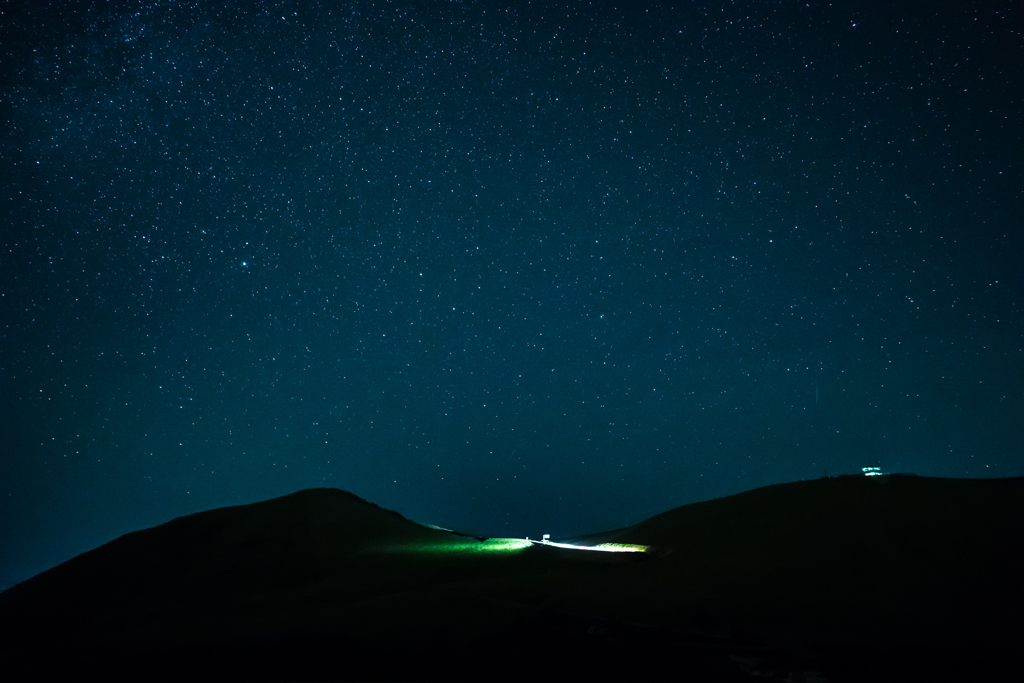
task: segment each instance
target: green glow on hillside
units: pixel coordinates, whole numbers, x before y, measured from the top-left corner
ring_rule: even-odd
[[[529,540],[514,538],[493,538],[482,542],[480,545],[485,546],[481,549],[487,552],[497,552],[518,551],[531,546],[532,544]]]
[[[471,554],[511,552],[518,552],[532,545],[530,541],[524,539],[508,538],[492,538],[481,541],[471,538],[465,539],[460,538],[442,543],[429,543],[396,545],[380,547],[375,551],[383,552],[430,554]]]
[[[605,543],[594,546],[587,546],[559,543],[546,540],[540,541],[532,541],[528,539],[510,538],[493,538],[482,540],[463,537],[454,537],[443,542],[427,543],[414,543],[379,546],[368,552],[428,554],[433,555],[470,555],[496,553],[517,553],[535,544],[544,546],[581,551],[623,553],[642,553],[648,550],[648,546],[633,544]]]

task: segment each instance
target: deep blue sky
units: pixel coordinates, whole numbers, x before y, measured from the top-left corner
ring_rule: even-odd
[[[251,502],[314,486],[340,487],[413,519],[490,535],[568,535],[624,526],[673,507],[779,482],[856,472],[868,465],[932,476],[980,477],[1024,475],[1024,173],[1024,12],[1018,2],[509,3],[479,2],[5,3],[0,20],[2,151],[0,261],[0,588],[125,533],[210,507]]]

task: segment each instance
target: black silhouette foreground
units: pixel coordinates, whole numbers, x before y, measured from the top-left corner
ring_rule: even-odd
[[[469,537],[421,526],[338,489],[307,490],[262,503],[207,511],[122,537],[0,593],[0,676],[5,680],[85,677],[149,680],[546,680],[847,681],[989,680],[1019,675],[1019,646],[1024,640],[1024,479],[957,480],[888,475],[877,477],[841,477],[773,486],[669,511],[628,528],[573,540],[577,544],[619,543],[649,546],[645,553],[601,553]]]

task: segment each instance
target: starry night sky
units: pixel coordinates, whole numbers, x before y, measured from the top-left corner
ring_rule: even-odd
[[[123,534],[202,509],[258,501],[308,487],[339,487],[415,520],[492,536],[570,535],[624,526],[670,508],[774,483],[856,472],[864,466],[943,477],[1024,476],[1024,103],[1024,10],[1018,2],[501,3],[489,2],[20,2],[5,3],[0,21],[1,192],[0,199],[0,588]]]

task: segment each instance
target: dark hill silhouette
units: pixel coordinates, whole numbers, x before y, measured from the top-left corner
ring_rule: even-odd
[[[99,673],[108,678],[355,679],[639,679],[750,680],[751,676],[814,680],[963,680],[1011,674],[1016,663],[1012,655],[1024,635],[1020,622],[1024,547],[1024,479],[954,480],[895,475],[880,477],[843,477],[775,486],[671,510],[631,527],[584,537],[582,543],[618,542],[652,546],[647,554],[618,555],[535,546],[519,551],[421,526],[340,490],[316,489],[257,504],[212,510],[119,538],[0,594],[0,664],[12,679]]]
[[[879,636],[912,636],[923,621],[935,627],[963,628],[949,617],[995,620],[1006,626],[1020,618],[1007,611],[1009,604],[987,604],[977,598],[993,585],[1015,586],[1024,554],[1024,479],[953,480],[893,475],[867,478],[850,476],[770,486],[726,498],[673,509],[613,535],[609,540],[674,549],[658,567],[663,577],[688,575],[706,585],[716,584],[734,597],[743,594],[727,587],[745,586],[748,593],[736,607],[748,613],[758,603],[771,610],[785,603],[805,620],[810,611],[822,612],[823,626],[844,630],[862,627]],[[659,598],[647,604],[675,606],[659,585]]]
[[[310,489],[259,503],[215,509],[178,518],[157,527],[128,534],[62,564],[2,594],[9,600],[19,599],[23,593],[46,594],[72,603],[91,602],[192,601],[250,595],[320,580],[331,571],[348,566],[372,547],[389,544],[443,542],[451,535],[410,522],[397,513],[383,509],[348,492],[335,489]]]

